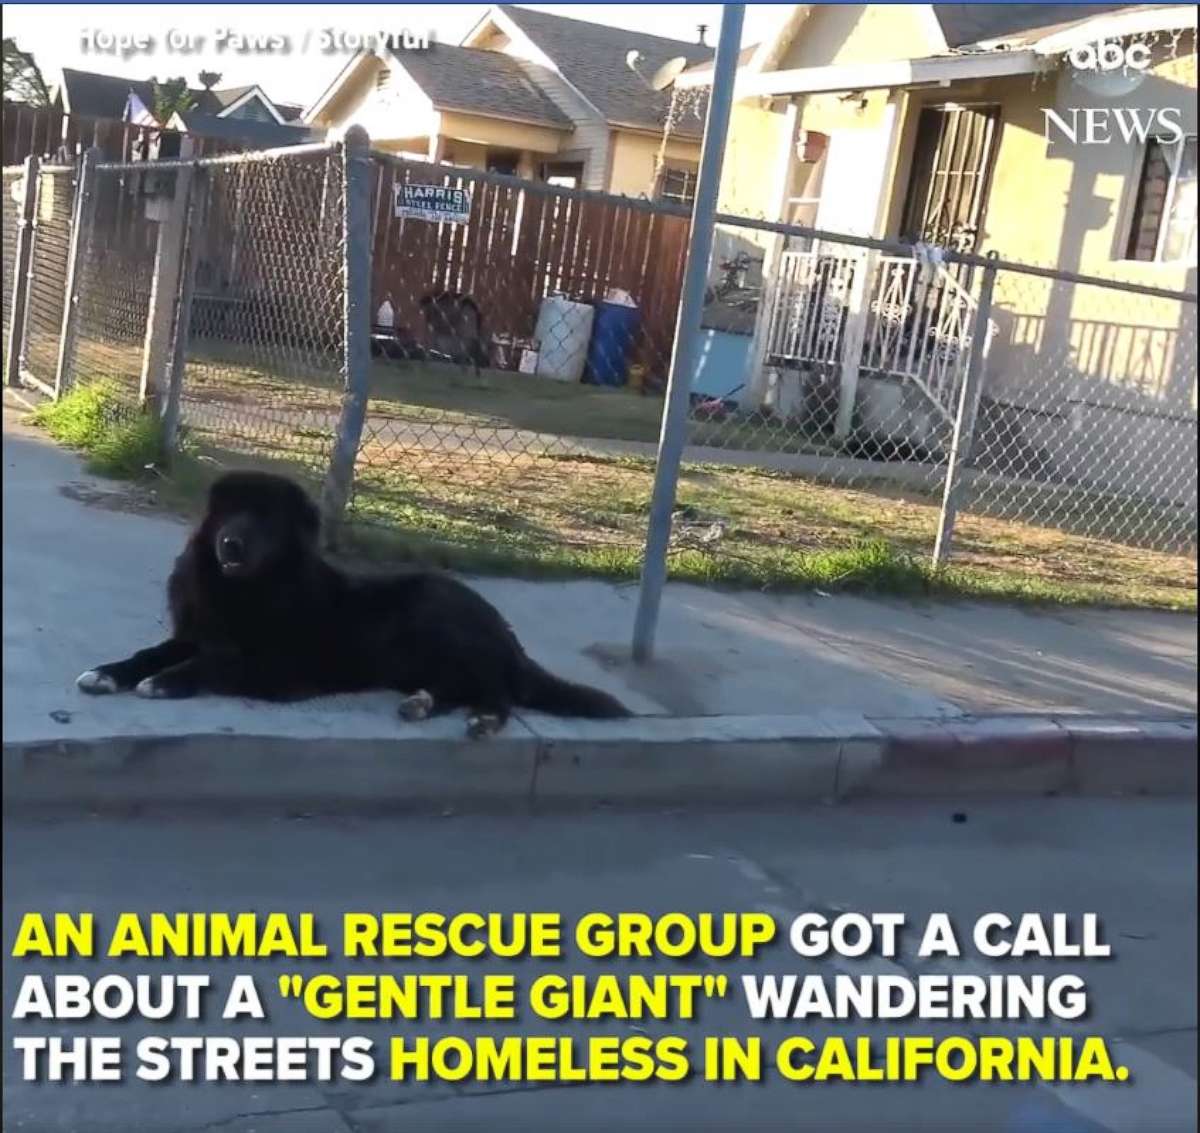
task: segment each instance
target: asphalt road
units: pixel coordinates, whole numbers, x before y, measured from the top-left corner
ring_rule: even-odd
[[[1043,800],[861,805],[780,813],[662,813],[519,817],[443,815],[397,819],[103,818],[9,819],[5,826],[4,925],[7,956],[23,912],[92,910],[103,927],[121,911],[188,910],[315,912],[320,926],[336,926],[343,910],[556,911],[570,923],[588,911],[767,911],[785,928],[802,911],[900,912],[913,924],[940,910],[962,926],[986,911],[1099,914],[1110,960],[915,960],[906,944],[894,964],[931,971],[1079,973],[1087,980],[1091,1009],[1085,1021],[1063,1024],[879,1024],[754,1022],[740,994],[739,973],[835,972],[830,961],[798,959],[785,939],[752,961],[637,961],[615,967],[580,958],[560,962],[561,970],[597,975],[604,971],[729,973],[733,991],[705,1004],[696,1023],[546,1022],[522,1016],[514,1024],[311,1022],[296,1003],[275,993],[280,973],[320,971],[322,961],[79,961],[5,960],[5,1130],[150,1133],[232,1130],[253,1133],[381,1133],[393,1130],[685,1129],[926,1130],[1087,1133],[1196,1129],[1196,812],[1194,800]],[[698,1046],[704,1034],[761,1035],[769,1045],[789,1034],[927,1034],[1020,1032],[1104,1035],[1133,1077],[1121,1085],[805,1083],[710,1085],[698,1077],[681,1084],[393,1083],[383,1074],[370,1083],[45,1084],[23,1082],[12,1044],[15,997],[22,975],[70,971],[211,972],[219,988],[247,969],[258,974],[270,1018],[262,1023],[205,1022],[21,1022],[22,1034],[116,1034],[130,1041],[144,1034],[407,1035],[426,1034],[683,1035]],[[423,966],[361,962],[355,971],[514,972],[522,983],[555,968],[554,962],[485,960]],[[896,971],[888,960],[836,961],[855,974]]]

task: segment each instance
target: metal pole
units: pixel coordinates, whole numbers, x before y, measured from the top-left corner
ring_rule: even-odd
[[[13,290],[5,365],[5,381],[8,386],[17,386],[20,382],[20,366],[23,355],[29,292],[32,272],[32,252],[36,219],[36,208],[39,174],[39,158],[31,154],[25,159],[23,178],[23,198],[20,206],[21,212],[18,222],[13,281]]]
[[[63,314],[54,384],[54,396],[56,400],[68,391],[74,359],[74,347],[78,332],[84,264],[89,254],[95,217],[96,181],[97,175],[95,169],[101,151],[95,146],[84,152],[79,164],[75,203],[69,248]]]
[[[182,389],[185,375],[196,272],[201,256],[207,213],[207,202],[210,189],[210,175],[206,168],[197,168],[191,175],[188,191],[184,260],[179,286],[177,312],[174,322],[174,335],[166,394],[162,406],[162,456],[165,463],[169,462],[178,445]]]
[[[975,318],[975,328],[971,346],[971,353],[961,392],[947,468],[943,501],[933,556],[934,568],[943,565],[949,558],[962,483],[963,468],[973,446],[975,426],[990,335],[990,314],[997,271],[996,256],[992,252],[984,268]]]
[[[714,234],[714,221],[742,33],[744,4],[725,4],[723,13],[699,168],[686,265],[661,430],[633,639],[633,657],[641,663],[652,655],[661,597],[667,574],[666,560],[680,463],[686,439],[689,397]]]
[[[174,171],[171,199],[166,203],[167,215],[159,218],[156,248],[144,345],[139,392],[139,404],[152,403],[155,414],[162,415],[173,358],[174,322],[176,315],[187,232],[193,168],[185,166]]]
[[[370,239],[370,156],[368,135],[362,127],[354,126],[347,131],[344,141],[343,230],[344,235],[343,286],[343,397],[334,445],[322,491],[321,506],[325,542],[330,546],[336,545],[338,531],[351,492],[356,459],[366,414],[370,375],[370,301],[372,249]]]

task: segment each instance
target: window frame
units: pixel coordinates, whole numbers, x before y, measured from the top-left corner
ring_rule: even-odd
[[[696,189],[698,182],[698,169],[692,168],[684,164],[672,165],[664,164],[659,177],[658,191],[656,196],[659,201],[668,201],[690,209],[694,206]],[[682,175],[685,179],[684,186],[686,190],[690,190],[690,196],[684,197],[673,195],[668,195],[666,189],[668,176],[673,174]]]
[[[1198,134],[1186,133],[1173,140],[1162,136],[1150,136],[1137,150],[1129,198],[1128,213],[1122,240],[1120,260],[1127,263],[1154,266],[1173,267],[1194,262],[1197,249],[1197,227],[1195,222],[1180,255],[1172,258],[1163,258],[1170,225],[1170,214],[1178,192],[1183,156],[1188,145],[1198,146]],[[1134,254],[1139,222],[1139,206],[1142,202],[1146,170],[1150,159],[1150,145],[1159,145],[1168,166],[1167,184],[1152,258],[1141,259]]]

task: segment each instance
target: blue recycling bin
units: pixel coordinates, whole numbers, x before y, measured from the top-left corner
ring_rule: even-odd
[[[627,378],[629,357],[640,323],[640,313],[637,307],[604,301],[596,302],[592,336],[587,355],[587,380],[594,384],[613,386],[625,385]]]

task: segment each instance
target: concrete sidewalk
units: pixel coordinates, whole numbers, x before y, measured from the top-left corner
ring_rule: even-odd
[[[641,714],[676,719],[590,726],[523,715],[499,744],[484,746],[494,767],[502,749],[521,750],[517,791],[529,790],[525,755],[544,767],[546,750],[573,743],[633,753],[642,742],[676,748],[776,745],[816,739],[835,752],[831,782],[844,781],[854,740],[897,751],[919,734],[960,749],[1020,734],[1022,744],[1076,748],[1084,717],[1136,717],[1116,725],[1086,723],[1092,734],[1142,741],[1196,734],[1196,617],[1159,612],[1017,609],[987,604],[918,603],[840,596],[725,593],[672,584],[664,600],[658,661],[642,669],[627,660],[636,588],[595,582],[551,583],[482,578],[475,585],[508,616],[532,655],[561,674],[608,688]],[[7,754],[62,745],[78,754],[104,738],[193,741],[198,737],[266,737],[317,744],[323,763],[333,744],[415,741],[447,751],[460,748],[462,721],[449,717],[417,725],[400,723],[390,694],[336,697],[286,707],[215,698],[163,703],[129,696],[88,698],[74,690],[74,676],[95,663],[116,658],[165,635],[164,582],[187,531],[181,520],[162,514],[143,490],[86,476],[76,459],[21,423],[20,415],[6,405],[4,419],[4,737]],[[1177,728],[1139,730],[1141,723],[1188,718],[1191,732]],[[990,731],[974,718],[998,715],[1005,719]],[[464,754],[463,771],[481,757]]]

